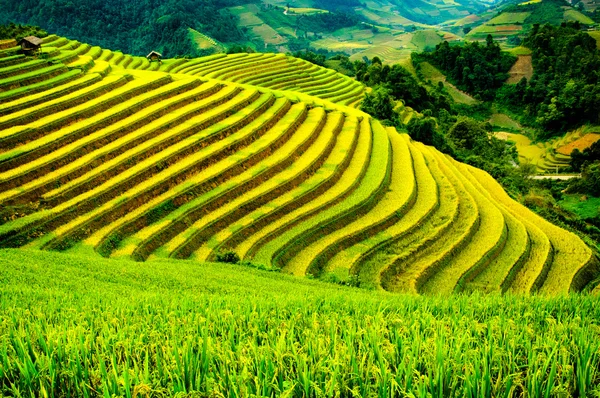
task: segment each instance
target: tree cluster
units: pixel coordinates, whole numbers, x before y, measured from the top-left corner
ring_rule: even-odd
[[[440,90],[429,91],[407,70],[402,66],[397,64],[392,66],[384,65],[378,57],[374,57],[372,61],[368,62],[362,61],[355,61],[354,66],[357,80],[362,82],[366,85],[376,89],[380,87],[386,91],[393,100],[402,100],[406,106],[409,106],[420,112],[429,109],[433,114],[437,114],[441,109],[450,110],[451,106],[451,100]]]
[[[586,33],[581,31],[578,23],[570,23],[556,27],[545,25],[541,27],[536,25],[525,41],[525,45],[531,49],[534,74],[530,81],[523,80],[517,85],[504,87],[499,94],[499,100],[508,106],[518,110],[523,109],[526,117],[545,131],[539,137],[544,138],[587,123],[600,123],[600,53],[596,46],[596,41]]]
[[[484,100],[493,100],[497,89],[501,87],[508,77],[507,73],[515,62],[516,57],[501,51],[500,47],[489,34],[485,46],[475,42],[452,46],[446,41],[438,44],[433,52],[420,54],[418,58],[428,61],[443,71],[447,78],[459,88],[472,94],[477,98]]]
[[[294,57],[299,58],[320,66],[325,66],[326,57],[324,54],[320,54],[310,51],[297,51],[292,54]]]
[[[0,40],[11,39],[15,39],[18,41],[24,37],[30,36],[34,36],[42,38],[47,36],[48,34],[46,31],[36,26],[23,25],[19,25],[12,23],[7,24],[9,25],[0,25]]]
[[[359,23],[358,17],[352,13],[340,12],[322,13],[308,15],[301,15],[297,17],[297,28],[304,31],[318,33],[333,32],[339,29],[355,26]]]
[[[315,7],[332,11],[345,10],[351,10],[355,7],[363,6],[359,0],[315,0]]]
[[[238,19],[223,7],[237,5],[241,0],[204,0],[200,2],[189,0],[138,0],[129,2],[118,0],[23,0],[3,2],[0,8],[0,24],[6,24],[12,21],[37,25],[48,31],[94,45],[121,51],[135,55],[145,55],[152,50],[160,51],[166,58],[181,55],[197,56],[196,49],[190,38],[188,28],[193,28],[223,42],[239,41],[244,35],[238,27]]]
[[[589,147],[583,150],[583,152],[578,149],[574,149],[571,154],[570,167],[575,171],[579,172],[586,166],[592,163],[600,162],[600,141],[597,141]]]

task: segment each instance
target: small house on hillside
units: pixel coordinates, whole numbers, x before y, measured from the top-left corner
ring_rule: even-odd
[[[23,53],[27,55],[37,55],[41,51],[42,39],[34,36],[27,36],[20,40],[19,44]]]
[[[155,61],[161,63],[161,60],[162,54],[155,51],[153,51],[149,53],[146,58],[151,62]]]

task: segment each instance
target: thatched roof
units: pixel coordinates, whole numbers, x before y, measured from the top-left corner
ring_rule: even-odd
[[[154,55],[159,56],[157,57],[162,57],[162,54],[155,51],[151,51],[147,56],[146,58],[150,58]]]
[[[37,37],[33,36],[28,36],[21,39],[20,43],[24,42],[24,41],[29,43],[33,45],[34,46],[40,46],[43,42],[43,40]]]

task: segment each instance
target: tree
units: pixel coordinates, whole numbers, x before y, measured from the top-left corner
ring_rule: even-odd
[[[435,118],[427,115],[428,112],[425,112],[425,116],[422,118],[414,118],[407,124],[407,130],[411,138],[417,141],[419,141],[427,145],[432,145],[437,149],[445,153],[453,154],[453,150],[443,133],[439,130],[437,122]]]
[[[575,148],[571,154],[571,158],[570,165],[574,171],[581,171],[585,166],[587,164],[600,161],[600,141],[597,141],[587,148],[582,152]]]
[[[600,196],[600,162],[594,162],[585,164],[581,172],[582,175],[580,179],[574,180],[567,188],[567,192],[572,193],[585,193],[590,194],[597,197]]]
[[[377,86],[371,93],[367,93],[361,105],[361,110],[381,120],[387,120],[393,122],[395,118],[394,107],[394,103],[389,90],[382,86]]]
[[[461,117],[450,129],[448,133],[449,139],[454,143],[457,148],[472,150],[483,145],[481,144],[488,140],[488,135],[480,123],[473,119],[466,117]]]
[[[502,52],[499,45],[493,40],[492,35],[487,35],[485,46],[475,42],[462,45],[451,46],[445,41],[437,45],[434,52],[428,53],[421,53],[416,57],[427,61],[444,71],[449,80],[462,89],[487,101],[494,98],[496,90],[502,86],[508,77],[508,72],[516,60],[515,56]]]

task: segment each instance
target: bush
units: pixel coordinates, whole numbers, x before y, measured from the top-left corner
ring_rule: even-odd
[[[233,251],[229,251],[225,252],[216,254],[216,258],[217,262],[221,262],[233,264],[239,264],[241,259],[237,253]]]

